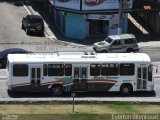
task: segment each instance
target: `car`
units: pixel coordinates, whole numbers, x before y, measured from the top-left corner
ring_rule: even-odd
[[[30,52],[20,48],[8,48],[10,49],[6,49],[0,52],[0,68],[5,68],[7,63],[7,58],[8,54],[19,54],[30,53]]]
[[[132,34],[120,34],[118,35],[111,35],[107,37],[104,41],[98,42],[93,44],[93,49],[97,52],[106,52],[110,53],[108,52],[113,53],[111,52],[115,53],[128,52],[138,52],[139,50],[138,43],[137,45],[136,37]]]
[[[24,29],[25,30],[27,35],[28,35],[32,32],[42,34],[40,35],[44,35],[44,23],[42,18],[38,15],[28,15],[25,17],[23,17],[22,22],[22,29]]]

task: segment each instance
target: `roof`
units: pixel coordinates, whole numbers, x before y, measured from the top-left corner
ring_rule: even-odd
[[[151,62],[150,58],[147,54],[143,53],[98,53],[88,52],[86,55],[86,52],[57,52],[53,53],[44,53],[26,54],[9,54],[8,57],[9,62],[16,63],[39,63],[56,62],[63,63],[63,62],[84,64],[85,63],[97,63],[101,62],[103,63],[107,62],[114,63],[114,62],[121,63],[126,63],[135,62],[133,63],[140,62]]]
[[[118,35],[112,35],[107,37],[111,37],[110,38],[115,40],[118,39],[125,39],[134,38],[136,37],[132,34],[120,34]]]

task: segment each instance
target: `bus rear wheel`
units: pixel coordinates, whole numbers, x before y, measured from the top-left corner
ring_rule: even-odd
[[[51,92],[53,96],[58,96],[62,95],[62,87],[60,86],[54,86],[51,88]]]
[[[132,91],[132,86],[129,84],[125,84],[121,86],[120,91],[122,95],[127,95],[131,94],[133,90]]]

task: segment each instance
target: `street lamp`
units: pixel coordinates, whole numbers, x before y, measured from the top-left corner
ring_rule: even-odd
[[[119,17],[118,30],[118,34],[121,34],[122,32],[122,6],[123,2],[122,4],[123,0],[119,0]]]

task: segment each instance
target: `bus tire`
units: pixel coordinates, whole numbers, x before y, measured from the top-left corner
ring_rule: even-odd
[[[132,85],[130,84],[123,84],[120,89],[121,94],[124,95],[130,95],[132,93],[133,89]]]
[[[62,95],[62,87],[59,85],[55,85],[57,86],[52,86],[51,90],[52,96],[58,96]]]

